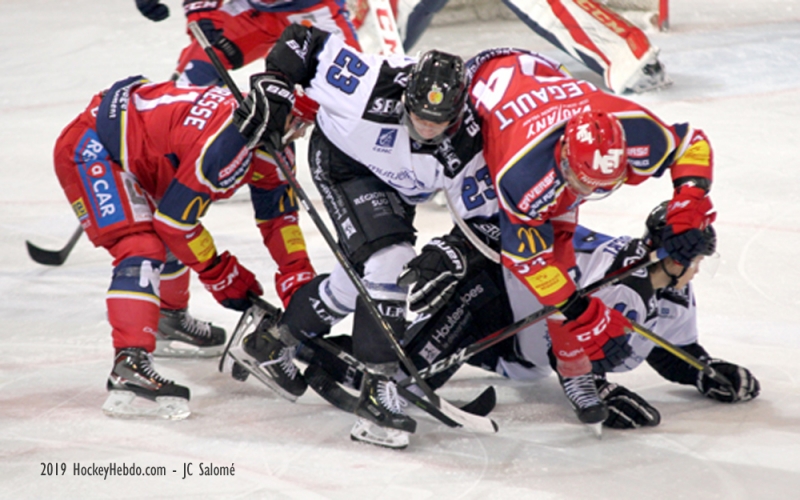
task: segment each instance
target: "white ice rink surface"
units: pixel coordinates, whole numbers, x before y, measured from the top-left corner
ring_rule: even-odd
[[[3,0],[0,4],[0,338],[0,499],[166,498],[419,499],[800,499],[800,282],[796,266],[800,235],[800,5],[796,0],[672,0],[672,32],[651,35],[675,84],[669,90],[636,97],[669,122],[687,121],[704,130],[713,142],[716,163],[714,191],[721,262],[714,279],[706,273],[697,278],[702,343],[713,355],[748,366],[760,380],[763,394],[751,403],[728,406],[702,398],[693,388],[669,384],[648,367],[614,378],[644,396],[662,412],[662,424],[655,429],[607,432],[597,441],[577,421],[554,378],[533,384],[512,383],[469,368],[439,392],[452,400],[471,398],[489,383],[498,387],[499,401],[493,416],[501,427],[497,435],[476,435],[448,428],[416,411],[419,427],[407,451],[390,451],[349,441],[353,417],[332,408],[311,392],[292,405],[253,381],[241,384],[217,372],[215,361],[159,360],[157,370],[192,389],[192,417],[182,422],[113,420],[100,412],[113,354],[103,301],[110,277],[110,257],[83,238],[62,267],[46,268],[28,259],[25,239],[47,248],[60,248],[78,225],[53,174],[51,155],[56,135],[87,103],[91,95],[118,79],[141,72],[154,80],[167,79],[186,39],[179,0],[170,0],[171,18],[157,25],[140,16],[132,0]],[[565,58],[517,21],[438,27],[425,34],[419,49],[437,47],[468,56],[485,47],[513,45]],[[648,210],[671,194],[668,178],[621,190],[608,200],[583,206],[582,222],[606,233],[639,235]],[[246,201],[214,205],[205,221],[220,248],[231,250],[269,286],[275,269],[262,246]],[[166,468],[166,477],[93,477],[73,475],[74,466],[111,465]],[[239,314],[222,309],[195,281],[191,310],[232,330]],[[449,229],[447,214],[434,207],[422,207],[419,217],[420,241]],[[315,265],[321,272],[331,268],[334,259],[306,216],[303,221]],[[233,477],[199,477],[199,464],[234,467]],[[42,475],[44,464],[66,464],[66,475]],[[590,72],[567,60],[575,75],[598,81]],[[249,69],[236,73],[244,85]],[[194,475],[183,479],[186,463]]]

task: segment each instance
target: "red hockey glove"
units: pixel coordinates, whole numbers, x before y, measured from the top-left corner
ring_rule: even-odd
[[[225,307],[240,311],[246,311],[252,304],[247,294],[251,291],[258,295],[262,295],[263,291],[253,273],[240,264],[236,258],[227,251],[220,255],[216,263],[199,274],[199,279],[219,303]]]
[[[620,364],[633,352],[628,342],[629,334],[626,332],[632,328],[630,322],[618,311],[608,308],[598,297],[590,297],[587,309],[578,318],[566,322],[561,325],[567,335],[575,337],[592,363],[594,373],[603,373],[609,371]]]
[[[312,265],[308,259],[302,259],[293,263],[285,269],[275,274],[275,282],[276,290],[283,304],[284,308],[287,308],[293,294],[301,287],[313,279],[316,275]]]
[[[222,0],[184,0],[183,5],[184,12],[187,18],[191,15],[209,11],[217,10],[223,2]],[[189,19],[189,21],[195,20],[197,19]]]
[[[682,185],[678,187],[667,207],[666,220],[666,226],[662,235],[663,245],[669,256],[685,267],[690,265],[692,260],[705,249],[706,241],[703,235],[702,231],[715,220],[716,216],[711,202],[705,191],[698,187]]]

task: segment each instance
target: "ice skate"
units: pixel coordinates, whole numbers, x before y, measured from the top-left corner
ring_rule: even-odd
[[[409,435],[416,431],[416,422],[405,414],[403,409],[408,403],[398,395],[395,382],[381,375],[369,374],[364,378],[362,390],[355,413],[360,417],[351,431],[351,439],[391,448],[404,448],[408,446]]]
[[[224,329],[213,325],[209,322],[198,320],[192,317],[186,309],[172,310],[162,309],[159,321],[158,330],[156,337],[156,348],[153,355],[160,357],[215,357],[221,355],[225,346],[226,334]]]
[[[277,338],[281,334],[276,324],[280,316],[278,310],[268,312],[257,304],[244,313],[228,344],[220,364],[220,371],[229,371],[236,380],[244,381],[251,374],[281,396],[293,402],[306,391],[307,384],[293,362],[296,346],[288,346]],[[290,335],[287,331],[284,335]]]
[[[351,440],[363,442],[392,449],[403,449],[409,446],[409,433],[397,429],[382,427],[364,418],[359,417],[351,430]]]
[[[121,350],[116,356],[113,368],[107,382],[108,397],[102,407],[105,414],[113,417],[128,418],[160,418],[178,420],[187,418],[191,412],[188,405],[190,397],[190,389],[163,378],[152,368],[152,356],[141,348],[127,348]]]
[[[596,436],[600,437],[602,433],[602,424],[608,416],[608,410],[607,406],[599,397],[592,373],[588,373],[575,377],[565,378],[559,377],[562,387],[579,420],[583,423],[589,425]]]

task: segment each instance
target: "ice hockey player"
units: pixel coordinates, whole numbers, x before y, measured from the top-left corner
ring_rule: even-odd
[[[350,45],[359,50],[358,39],[343,2],[335,0],[183,0],[183,8],[188,22],[197,22],[227,69],[238,69],[254,61],[263,59],[289,24],[296,23],[315,26],[342,37]],[[223,84],[207,55],[196,40],[192,39],[189,45],[182,50],[174,76],[183,82],[198,85]],[[155,21],[168,17],[167,7],[155,0],[137,0],[137,6],[144,16]]]
[[[613,372],[631,371],[645,360],[664,378],[675,383],[694,386],[703,396],[725,403],[748,401],[758,396],[761,387],[750,371],[738,365],[711,357],[698,342],[697,306],[691,281],[698,271],[702,260],[716,251],[716,233],[711,225],[704,230],[705,247],[687,268],[668,258],[595,294],[600,299],[702,361],[708,363],[731,382],[731,387],[722,386],[692,366],[641,336],[633,335],[628,339],[632,351]],[[421,254],[407,265],[408,269],[419,274],[417,282],[429,292],[412,303],[416,309],[425,311],[424,320],[411,325],[406,351],[420,370],[447,358],[455,352],[504,328],[512,322],[511,304],[516,293],[525,293],[515,282],[504,280],[501,266],[484,256],[457,227],[451,233],[425,246]],[[656,207],[647,218],[645,235],[641,240],[625,236],[613,238],[578,225],[574,238],[579,282],[584,287],[635,261],[661,246],[667,205],[665,201]],[[541,321],[522,332],[468,359],[467,363],[496,373],[511,380],[534,381],[551,375],[555,362],[547,329],[562,327],[557,321]],[[606,369],[596,364],[593,381],[608,409],[603,425],[614,428],[625,429],[659,425],[659,411],[633,391],[606,379]],[[362,376],[319,350],[305,359],[315,368],[311,379],[324,377],[344,386],[356,385]],[[445,241],[464,258],[463,272],[456,278],[432,271],[441,261],[441,241]],[[459,363],[428,378],[432,387],[440,387],[456,372]],[[323,396],[341,407],[347,403],[348,394],[329,390]],[[333,338],[344,345],[346,339]],[[332,392],[339,400],[331,400]]]
[[[606,6],[602,0],[501,0],[528,27],[546,40],[602,77],[607,88],[618,94],[629,92],[643,92],[666,87],[672,83],[658,58],[659,48],[653,45],[643,31]],[[449,0],[399,0],[395,15],[405,51],[410,51],[430,24],[435,14],[441,11],[447,4]]]
[[[236,103],[229,90],[217,87],[178,87],[174,82],[151,83],[139,75],[122,80],[94,96],[87,108],[64,129],[56,142],[54,154],[55,170],[62,188],[93,245],[107,249],[115,261],[106,303],[116,357],[107,385],[110,394],[102,409],[111,416],[154,416],[177,419],[189,416],[189,389],[161,377],[154,369],[150,354],[156,346],[156,334],[172,323],[175,336],[194,352],[220,351],[226,340],[222,329],[184,327],[179,313],[160,315],[160,308],[179,309],[188,302],[189,268],[197,272],[206,289],[225,307],[242,311],[251,305],[246,293],[263,293],[254,275],[227,251],[219,253],[210,234],[199,221],[211,202],[229,197],[240,187],[249,183],[258,226],[278,270],[275,279],[278,294],[285,302],[299,286],[315,275],[307,256],[293,195],[278,173],[272,157],[250,146],[231,122]],[[160,404],[142,406],[138,397],[153,400]],[[161,281],[162,272],[176,279]]]
[[[463,62],[459,57],[436,51],[427,52],[419,59],[361,54],[324,31],[292,24],[266,59],[266,73],[253,76],[251,96],[238,111],[236,121],[245,136],[260,140],[281,132],[288,105],[281,96],[299,83],[310,98],[320,103],[316,126],[309,142],[309,160],[312,176],[336,229],[341,249],[358,273],[384,318],[398,336],[405,332],[405,307],[406,289],[395,284],[405,262],[415,256],[414,204],[429,198],[437,189],[447,161],[442,145],[445,138],[457,131],[465,144],[472,142],[479,129],[460,127],[466,94]],[[245,337],[240,356],[251,358],[242,363],[283,395],[292,400],[304,392],[307,385],[290,360],[300,339],[329,333],[331,326],[352,313],[355,357],[375,369],[364,383],[357,421],[350,435],[355,439],[391,447],[405,447],[417,423],[402,412],[403,400],[397,396],[391,376],[397,371],[398,361],[383,331],[376,325],[343,268],[338,264],[329,275],[322,275],[299,290],[287,308],[280,327],[270,335]]]
[[[686,267],[702,248],[702,230],[715,219],[708,193],[712,178],[712,149],[704,133],[685,124],[667,125],[647,109],[629,100],[603,92],[588,82],[567,78],[543,78],[532,75],[530,56],[489,50],[473,58],[466,66],[471,77],[470,100],[478,115],[488,170],[461,174],[465,180],[448,188],[457,213],[467,214],[474,207],[498,204],[500,258],[507,271],[516,276],[530,293],[514,295],[512,308],[518,318],[541,305],[558,307],[567,320],[562,335],[553,335],[554,350],[566,385],[588,386],[580,382],[591,376],[583,357],[588,356],[593,363],[616,365],[630,353],[626,339],[629,323],[620,313],[604,305],[600,299],[581,297],[568,270],[574,266],[573,234],[581,202],[607,196],[624,183],[634,185],[669,172],[675,189],[668,209],[664,245],[671,257]],[[604,420],[605,410],[595,394],[582,397],[578,416],[587,424]],[[576,339],[586,340],[576,346]],[[517,310],[527,311],[518,317]]]

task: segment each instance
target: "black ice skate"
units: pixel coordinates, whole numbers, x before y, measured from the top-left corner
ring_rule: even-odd
[[[215,357],[220,355],[225,347],[226,333],[224,329],[213,325],[209,322],[198,320],[192,317],[186,309],[173,310],[161,309],[161,313],[156,338],[156,348],[153,355],[163,357]]]
[[[289,346],[274,337],[280,335],[277,324],[280,317],[280,310],[262,300],[257,302],[244,312],[228,343],[219,366],[221,372],[229,372],[236,379],[244,382],[251,374],[281,396],[293,402],[306,391],[307,385],[293,361],[296,346]],[[290,335],[287,331],[285,335]]]
[[[191,394],[188,388],[177,384],[162,377],[152,368],[152,356],[143,348],[124,348],[117,354],[112,371],[108,378],[107,385],[109,395],[102,408],[105,414],[113,417],[130,418],[145,417],[179,420],[187,418],[191,414],[188,403]]]
[[[589,373],[587,374],[569,378],[563,378],[559,375],[559,380],[570,403],[579,419],[582,423],[591,425],[594,432],[599,437],[602,431],[602,424],[608,416],[608,410],[607,406],[600,398],[598,394],[593,375]]]
[[[355,412],[359,418],[351,431],[351,439],[381,446],[398,449],[406,448],[409,443],[409,435],[416,431],[416,422],[404,413],[403,408],[408,403],[398,395],[395,382],[383,376],[374,374],[367,374],[364,378],[361,394]]]

